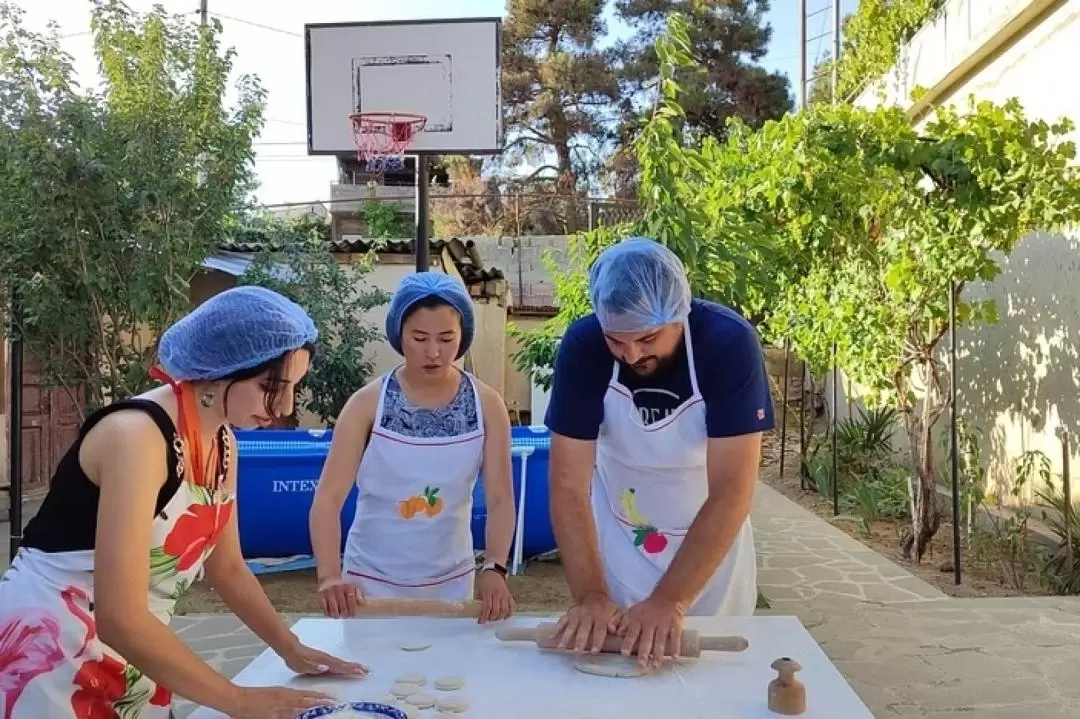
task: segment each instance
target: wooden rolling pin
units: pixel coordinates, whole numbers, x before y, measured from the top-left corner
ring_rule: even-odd
[[[680,653],[682,657],[694,658],[699,657],[703,651],[716,651],[739,652],[744,651],[748,646],[748,641],[742,636],[701,636],[697,630],[684,629]],[[535,628],[519,627],[505,627],[497,629],[495,634],[498,639],[505,641],[534,641],[540,649],[557,649],[557,643],[553,638],[556,623],[542,623]],[[602,653],[620,653],[623,643],[623,638],[609,633],[601,649]]]
[[[385,599],[368,599],[357,605],[356,616],[430,616],[475,618],[479,615],[480,603],[473,601],[451,603],[433,600]]]

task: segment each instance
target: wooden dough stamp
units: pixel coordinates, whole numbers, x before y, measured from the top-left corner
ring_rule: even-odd
[[[795,715],[802,714],[806,709],[806,696],[805,687],[794,675],[803,668],[799,663],[788,657],[782,657],[772,663],[771,668],[778,672],[778,676],[768,684],[768,709],[775,713],[785,715]]]

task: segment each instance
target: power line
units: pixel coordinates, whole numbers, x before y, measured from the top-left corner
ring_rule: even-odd
[[[216,17],[261,29],[277,33],[300,38],[304,37],[302,33],[282,29],[243,19],[222,14],[215,11],[209,13]]]

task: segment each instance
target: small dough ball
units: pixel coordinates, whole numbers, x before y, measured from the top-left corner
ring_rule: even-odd
[[[395,680],[397,684],[414,684],[423,687],[426,683],[426,677],[422,674],[406,674],[399,677]]]
[[[437,704],[437,708],[442,712],[459,713],[467,711],[470,707],[470,703],[466,697],[458,696],[440,698]]]
[[[406,702],[420,709],[427,709],[435,706],[436,702],[435,698],[429,695],[419,693],[408,695],[405,699]]]
[[[403,641],[399,646],[404,651],[422,651],[430,648],[431,644],[429,643],[417,640]]]
[[[398,698],[404,698],[410,695],[419,693],[422,689],[421,685],[405,683],[398,683],[390,688],[390,694]]]
[[[600,676],[619,678],[634,678],[643,676],[651,672],[651,669],[640,667],[635,656],[625,657],[620,654],[602,654],[592,656],[582,657],[575,660],[574,665],[577,670],[585,673]]]
[[[437,678],[434,683],[435,688],[442,691],[452,691],[460,689],[465,686],[465,681],[464,677],[450,676]]]

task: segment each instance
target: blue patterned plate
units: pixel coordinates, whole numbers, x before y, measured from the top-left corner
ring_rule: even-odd
[[[408,719],[407,715],[400,709],[382,703],[370,702],[347,702],[345,703],[318,707],[305,711],[294,719],[332,719],[336,713],[346,710],[350,710],[388,717],[392,719]]]

